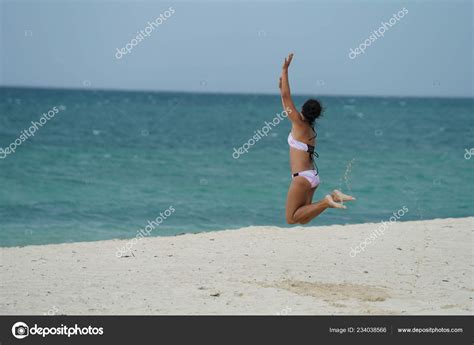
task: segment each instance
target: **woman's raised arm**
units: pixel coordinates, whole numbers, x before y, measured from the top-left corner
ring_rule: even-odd
[[[303,121],[293,102],[291,95],[288,77],[288,67],[290,66],[293,56],[292,52],[284,61],[282,69],[282,73],[280,79],[279,86],[280,88],[283,107],[288,113],[289,119],[294,123],[299,123]]]

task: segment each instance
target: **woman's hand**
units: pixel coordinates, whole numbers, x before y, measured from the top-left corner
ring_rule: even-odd
[[[282,69],[285,70],[287,70],[290,65],[294,54],[292,53],[290,53],[287,58],[285,58]]]

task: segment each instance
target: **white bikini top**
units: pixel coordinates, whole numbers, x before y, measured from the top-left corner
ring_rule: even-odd
[[[291,132],[290,131],[288,138],[288,142],[289,146],[295,149],[307,152],[310,152],[311,155],[314,151],[314,146],[310,145],[307,144],[297,140],[293,137]]]

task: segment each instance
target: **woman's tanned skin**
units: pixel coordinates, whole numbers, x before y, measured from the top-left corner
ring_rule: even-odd
[[[313,195],[318,186],[312,188],[310,182],[302,176],[295,176],[291,182],[287,196],[286,207],[286,219],[288,224],[306,224],[316,217],[328,208],[347,208],[340,202],[355,200],[352,196],[346,195],[337,190],[327,195],[318,202],[312,203]],[[313,130],[310,124],[300,112],[296,108],[292,99],[290,89],[288,75],[288,69],[294,56],[290,53],[284,61],[279,85],[283,107],[288,113],[288,117],[292,125],[291,131],[293,138],[309,145],[316,146]],[[308,152],[301,151],[290,147],[290,166],[292,174],[302,171],[314,169],[313,164],[308,158]]]

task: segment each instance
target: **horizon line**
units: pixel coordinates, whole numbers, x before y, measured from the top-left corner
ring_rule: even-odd
[[[0,85],[0,89],[26,89],[49,90],[79,91],[102,92],[120,92],[143,93],[177,93],[192,94],[215,95],[249,95],[256,96],[254,95],[269,96],[280,96],[280,93],[256,92],[228,92],[210,91],[206,92],[200,91],[170,90],[129,89],[113,88],[94,88],[85,86],[83,87],[59,87],[35,86],[13,85]],[[320,94],[316,96],[314,94],[300,93],[292,93],[293,96],[297,97],[329,97],[364,98],[416,98],[439,99],[465,99],[470,100],[474,99],[474,95],[470,96],[444,96],[422,95],[374,95],[362,94],[358,95],[354,94]]]

